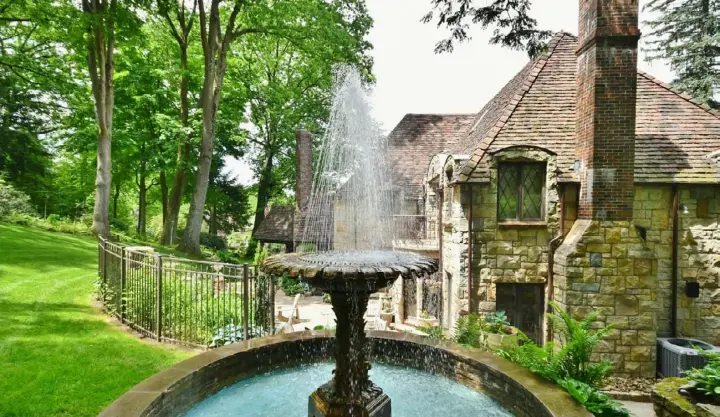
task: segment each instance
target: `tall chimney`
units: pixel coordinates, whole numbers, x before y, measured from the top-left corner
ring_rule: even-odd
[[[637,75],[637,45],[640,34],[638,27],[638,0],[580,0],[579,21],[579,48],[577,52],[577,154],[580,164],[581,189],[579,215],[580,219],[628,221],[632,218]]]
[[[313,157],[312,134],[306,130],[301,128],[296,131],[296,187],[295,191],[296,201],[296,206],[298,210],[303,211],[307,206],[311,191],[312,183],[312,169]]]

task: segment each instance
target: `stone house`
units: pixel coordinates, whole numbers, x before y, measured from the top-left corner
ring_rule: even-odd
[[[436,249],[442,265],[442,324],[451,328],[461,312],[490,313],[504,309],[513,323],[541,344],[553,336],[543,318],[550,299],[580,318],[594,308],[600,312],[596,326],[613,324],[612,336],[595,351],[599,359],[611,359],[620,375],[652,375],[655,370],[655,345],[657,336],[677,335],[695,337],[720,345],[720,117],[717,112],[637,69],[638,13],[636,2],[597,2],[581,0],[580,37],[560,32],[549,43],[544,53],[528,64],[476,114],[442,115],[406,115],[390,135],[390,143],[399,148],[415,147],[420,150],[409,157],[396,153],[395,166],[407,190],[423,190],[421,214],[428,225],[437,226],[438,238],[434,245],[421,245],[428,251]],[[398,249],[415,250],[411,243],[398,241]],[[420,161],[428,161],[423,173]]]
[[[549,42],[543,54],[527,64],[477,114],[407,114],[388,136],[390,162],[399,199],[397,218],[404,233],[393,242],[394,249],[416,251],[439,258],[441,266],[436,287],[441,304],[435,314],[444,327],[452,328],[458,316],[466,312],[490,313],[503,309],[512,323],[541,344],[553,337],[544,317],[550,299],[579,318],[594,309],[600,312],[596,326],[614,325],[611,336],[596,349],[596,358],[612,360],[619,374],[649,376],[655,373],[656,337],[676,335],[697,338],[720,345],[720,114],[637,69],[638,5],[633,1],[580,0],[579,37],[560,32]],[[401,320],[419,313],[427,298],[422,284],[400,283],[398,315]],[[335,228],[335,249],[342,249],[343,236]]]

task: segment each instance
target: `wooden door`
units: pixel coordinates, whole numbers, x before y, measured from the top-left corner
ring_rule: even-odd
[[[496,293],[496,310],[505,312],[511,325],[519,329],[523,332],[539,345],[542,344],[542,336],[544,303],[544,284],[497,284]]]

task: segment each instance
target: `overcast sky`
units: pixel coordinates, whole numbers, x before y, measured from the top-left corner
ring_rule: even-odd
[[[433,52],[435,43],[447,33],[433,24],[423,24],[420,20],[430,8],[430,0],[367,0],[369,11],[374,20],[374,26],[370,33],[370,41],[373,45],[374,71],[377,81],[372,92],[374,116],[388,133],[408,113],[471,113],[479,111],[528,61],[527,53],[489,45],[488,40],[491,34],[476,30],[471,31],[472,41],[456,46],[454,52],[437,55]],[[538,21],[540,28],[577,34],[578,0],[533,0],[532,14]],[[672,81],[673,75],[663,63],[649,64],[643,61],[644,53],[640,51],[639,68],[664,81]],[[233,161],[228,165],[244,185],[253,182],[252,173],[244,161]],[[641,21],[649,17],[641,12]],[[640,0],[640,8],[647,1]]]

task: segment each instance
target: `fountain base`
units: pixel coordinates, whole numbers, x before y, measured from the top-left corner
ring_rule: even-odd
[[[372,388],[364,392],[359,401],[350,401],[340,398],[333,398],[332,381],[320,387],[310,395],[308,403],[308,417],[391,417],[391,399],[381,389],[373,384]]]

